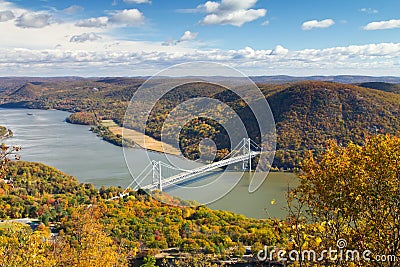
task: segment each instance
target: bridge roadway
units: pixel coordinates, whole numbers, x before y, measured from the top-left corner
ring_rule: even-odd
[[[249,155],[252,158],[262,153],[258,151],[252,151],[244,155],[234,157],[223,160],[216,162],[203,166],[190,170],[184,172],[170,177],[162,180],[162,188],[164,189],[177,184],[188,181],[193,177],[198,175],[227,165],[245,161],[245,160],[249,159]],[[159,184],[151,184],[143,187],[141,188],[143,189],[152,191],[159,188]]]

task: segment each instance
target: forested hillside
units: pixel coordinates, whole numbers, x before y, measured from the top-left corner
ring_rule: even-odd
[[[388,92],[392,92],[395,93],[400,94],[400,84],[396,84],[381,82],[369,82],[367,83],[362,83],[358,84],[359,86],[367,88],[380,90]]]
[[[345,145],[350,141],[360,143],[365,136],[380,133],[398,134],[400,129],[400,96],[398,92],[398,85],[385,83],[367,83],[355,85],[316,81],[301,81],[301,82],[277,84],[260,84],[259,87],[269,103],[273,112],[277,129],[277,151],[274,167],[288,169],[297,167],[306,150],[320,151],[327,140],[333,139]],[[4,106],[38,108],[52,108],[70,111],[76,113],[69,118],[70,123],[97,124],[101,120],[107,119],[112,120],[122,126],[124,114],[131,98],[144,80],[129,78],[105,78],[99,79],[70,80],[29,83],[8,88],[0,94]],[[147,134],[159,140],[163,123],[168,113],[181,103],[193,97],[208,97],[217,99],[225,103],[238,113],[245,125],[251,137],[255,140],[259,140],[257,124],[252,113],[244,102],[236,95],[222,87],[203,83],[193,83],[177,87],[164,96],[153,108],[145,130]],[[186,157],[197,158],[199,154],[198,142],[205,137],[214,139],[218,148],[217,159],[223,158],[230,150],[224,129],[214,121],[204,118],[189,121],[181,132],[180,145]],[[105,130],[95,129],[96,133],[107,132],[107,139],[119,144],[122,139]],[[138,124],[133,117],[132,123],[126,126],[136,129]],[[167,133],[163,140],[172,140],[175,138]],[[148,95],[149,100],[157,96]],[[227,121],[231,114],[225,114]]]
[[[299,186],[288,193],[288,217],[284,220],[256,220],[226,211],[214,211],[204,206],[190,207],[181,205],[189,203],[165,194],[159,195],[177,206],[163,204],[141,190],[129,192],[127,197],[107,200],[123,191],[119,188],[96,188],[89,184],[79,184],[76,179],[53,168],[39,163],[14,162],[0,171],[0,266],[137,266],[138,260],[146,255],[146,261],[155,263],[153,256],[161,257],[156,266],[225,266],[221,260],[233,259],[253,262],[256,266],[275,265],[302,266],[377,266],[374,260],[341,261],[343,258],[326,257],[326,248],[338,246],[337,240],[345,240],[349,248],[375,252],[367,256],[372,260],[377,255],[387,255],[389,266],[396,266],[399,256],[399,211],[398,204],[399,180],[400,138],[388,135],[379,135],[364,140],[365,146],[351,144],[345,148],[331,141],[325,152],[316,156],[309,154],[303,163]],[[292,250],[301,251],[312,249],[322,257],[323,264],[312,259],[274,262],[275,254],[264,263],[255,257],[265,246],[286,251]],[[11,219],[27,218],[23,224]],[[250,249],[249,257],[242,257]]]
[[[297,165],[306,150],[322,150],[327,140],[332,139],[341,144],[347,145],[350,141],[360,144],[366,136],[382,133],[400,134],[400,95],[348,85],[323,82],[301,82],[289,86],[285,89],[272,95],[267,98],[273,112],[276,122],[278,140],[277,144],[278,156],[276,160],[277,166],[284,166],[288,167]]]
[[[43,262],[57,262],[58,266],[83,266],[73,265],[74,261],[83,261],[97,259],[101,261],[87,266],[116,266],[111,262],[120,262],[119,266],[124,266],[127,259],[134,260],[135,256],[154,255],[163,249],[170,248],[187,253],[210,255],[209,261],[228,255],[242,256],[245,251],[244,245],[251,245],[256,249],[262,249],[262,243],[283,244],[287,241],[287,235],[277,235],[286,229],[285,224],[272,220],[261,220],[249,219],[243,216],[224,211],[215,211],[203,206],[195,208],[183,207],[182,204],[191,204],[167,195],[162,196],[178,206],[165,205],[140,191],[131,191],[129,196],[121,200],[107,201],[110,197],[116,196],[123,190],[119,188],[95,188],[90,184],[79,184],[76,179],[53,168],[39,163],[13,162],[7,169],[0,183],[0,219],[16,219],[23,218],[38,219],[41,224],[34,234],[27,229],[0,223],[0,242],[0,255],[10,257],[19,264],[30,259],[35,260],[33,252],[25,256],[24,246],[35,248],[36,245],[40,246],[39,254]],[[55,243],[46,243],[49,229],[55,234]],[[84,251],[93,253],[92,258],[84,258]],[[102,253],[106,253],[109,258],[102,264]],[[13,244],[18,245],[21,249],[8,250]],[[36,234],[39,240],[32,241]],[[189,266],[187,265],[170,265],[174,266]]]

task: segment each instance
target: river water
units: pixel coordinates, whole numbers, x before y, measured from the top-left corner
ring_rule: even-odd
[[[133,180],[132,176],[137,177],[149,165],[151,160],[166,160],[162,154],[150,152],[140,149],[127,149],[125,158],[122,148],[115,146],[104,141],[89,131],[90,127],[86,126],[68,124],[64,120],[70,113],[54,110],[0,109],[0,124],[14,131],[14,137],[6,140],[7,145],[18,145],[22,146],[21,156],[24,161],[40,162],[57,168],[64,172],[77,177],[80,182],[93,184],[97,187],[103,186],[116,186],[127,187]],[[289,173],[270,173],[260,188],[251,194],[247,191],[250,179],[248,174],[244,175],[232,190],[226,190],[232,187],[230,178],[239,173],[226,172],[222,174],[209,175],[190,184],[168,190],[167,193],[188,200],[195,200],[206,204],[213,209],[227,210],[255,218],[285,217],[285,194],[289,188],[296,184],[296,179],[294,175]],[[174,158],[174,162],[178,162],[181,167],[192,168],[200,165],[198,163],[188,162],[182,159]],[[219,176],[219,182],[200,190],[195,190],[213,181]],[[129,170],[125,160],[132,162],[134,167]],[[151,177],[146,177],[145,184],[151,181]]]

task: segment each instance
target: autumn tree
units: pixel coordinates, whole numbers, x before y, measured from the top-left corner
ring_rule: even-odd
[[[186,258],[177,259],[173,259],[171,263],[166,262],[161,265],[163,267],[167,267],[171,266],[178,267],[189,267],[193,266],[200,267],[210,267],[225,266],[224,264],[218,263],[218,264],[213,262],[213,258],[205,255],[199,254]]]
[[[1,231],[0,238],[0,266],[16,266],[49,267],[54,266],[54,262],[50,256],[49,258],[49,252],[52,245],[49,238],[50,234],[49,230],[43,226],[39,226],[37,230],[33,232],[29,226],[18,223],[10,223],[6,225],[6,229]]]
[[[7,144],[2,143],[0,146],[0,179],[1,179],[5,178],[3,177],[6,170],[6,166],[9,161],[13,159],[14,159],[18,160],[19,158],[18,152],[19,152],[21,148],[17,146],[12,146],[12,147],[5,145]]]
[[[65,232],[62,232],[55,242],[54,253],[55,261],[57,262],[56,266],[74,266],[78,267],[107,266],[127,266],[127,259],[123,251],[104,230],[101,222],[102,214],[100,207],[90,206],[77,208],[72,214],[71,223],[67,228]]]
[[[343,239],[347,241],[346,249],[355,249],[362,252],[369,249],[372,253],[370,262],[361,261],[359,266],[400,266],[400,261],[380,262],[374,260],[376,255],[393,255],[399,258],[400,242],[400,138],[388,135],[379,135],[366,139],[363,146],[351,143],[345,147],[339,145],[334,142],[329,143],[325,152],[319,156],[309,155],[302,165],[302,171],[299,176],[301,184],[289,194],[289,208],[296,211],[291,213],[291,219],[298,234],[297,247],[305,246],[307,229],[304,223],[312,221],[320,226],[318,238],[324,248],[337,248],[336,240]],[[302,210],[295,210],[293,206],[302,207]],[[345,262],[342,266],[347,266]]]
[[[149,256],[146,256],[143,260],[143,264],[139,267],[157,267],[156,264],[156,259],[154,257],[147,255]]]

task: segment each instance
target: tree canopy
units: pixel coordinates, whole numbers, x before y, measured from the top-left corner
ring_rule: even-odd
[[[400,241],[400,138],[387,135],[378,135],[366,139],[363,146],[351,143],[345,147],[339,145],[334,142],[329,143],[325,152],[319,156],[309,155],[302,165],[302,171],[299,176],[301,182],[299,187],[289,193],[289,201],[293,226],[297,235],[296,246],[301,248],[307,241],[307,232],[302,225],[312,222],[317,224],[318,231],[313,233],[314,241],[318,236],[321,248],[336,247],[336,242],[341,239],[346,240],[348,249],[356,249],[360,251],[372,250],[372,257],[383,255],[393,255],[399,258]],[[373,261],[369,262],[362,262],[361,267],[370,264],[374,266],[399,266],[399,261],[382,264],[382,262]]]

